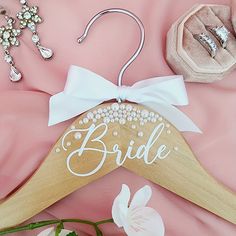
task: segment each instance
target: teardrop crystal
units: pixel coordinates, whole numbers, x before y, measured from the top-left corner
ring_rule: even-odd
[[[45,60],[52,58],[53,55],[53,51],[51,49],[41,46],[37,46],[40,53]]]
[[[21,80],[22,79],[22,75],[20,71],[13,66],[11,66],[10,73],[10,80],[13,82],[17,82]]]

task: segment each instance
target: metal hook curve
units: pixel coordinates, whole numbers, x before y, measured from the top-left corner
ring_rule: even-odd
[[[145,30],[143,24],[139,18],[131,12],[127,10],[118,8],[111,8],[102,11],[98,13],[90,20],[85,29],[83,35],[78,38],[78,43],[82,43],[83,41],[87,36],[90,29],[90,28],[97,19],[106,14],[111,13],[119,13],[127,15],[134,19],[137,24],[138,24],[140,31],[141,37],[139,46],[136,51],[133,55],[122,68],[120,72],[119,71],[118,82],[118,86],[122,86],[122,80],[124,73],[126,70],[137,57],[140,53],[144,45],[145,37]]]

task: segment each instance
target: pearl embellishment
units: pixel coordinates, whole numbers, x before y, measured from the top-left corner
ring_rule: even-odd
[[[138,133],[138,137],[143,137],[143,135],[144,135],[142,131],[141,131],[139,132]]]
[[[146,109],[141,109],[141,110],[131,104],[117,103],[112,103],[114,104],[108,106],[104,108],[99,108],[90,112],[88,112],[86,117],[79,121],[80,125],[89,123],[90,121],[94,123],[95,123],[102,119],[102,122],[107,123],[105,124],[118,122],[120,125],[124,125],[128,122],[139,122],[139,126],[143,126],[147,123],[155,123],[158,121],[162,123],[164,119],[154,112],[150,112]],[[169,129],[171,127],[170,124],[166,123],[165,125],[167,129],[167,133],[170,134],[171,131]],[[131,128],[134,129],[137,127],[135,125],[131,125]],[[76,129],[76,127],[71,125],[71,129]]]
[[[81,139],[82,135],[80,132],[76,132],[74,135],[74,138],[77,140]]]

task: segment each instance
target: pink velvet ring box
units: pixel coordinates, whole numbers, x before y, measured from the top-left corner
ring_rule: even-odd
[[[236,42],[235,33],[231,21],[231,11],[229,6],[221,5],[196,5],[174,23],[169,31],[167,35],[167,48],[166,55],[168,63],[175,73],[184,75],[185,80],[189,82],[198,82],[207,83],[222,79],[236,67]],[[206,33],[214,40],[218,47],[218,51],[213,59],[206,49],[194,37],[195,34],[200,34],[202,33]],[[215,27],[224,25],[230,32],[226,48],[221,47],[219,41],[205,28],[208,26]]]

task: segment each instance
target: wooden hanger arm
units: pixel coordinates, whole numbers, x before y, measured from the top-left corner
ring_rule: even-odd
[[[45,160],[36,172],[17,192],[13,194],[0,204],[0,229],[6,228],[20,224],[74,191],[109,173],[122,165],[137,174],[154,182],[184,198],[208,210],[232,223],[236,224],[236,198],[235,194],[225,188],[211,177],[207,173],[202,167],[180,133],[167,121],[157,114],[154,122],[149,121],[143,124],[138,121],[126,122],[112,122],[108,124],[98,120],[89,120],[86,113],[78,118],[65,132],[55,145]],[[137,111],[147,110],[143,106],[132,104],[133,108]],[[107,104],[99,105],[96,109],[105,109],[112,104]],[[83,178],[76,173],[92,173]],[[74,157],[70,160],[69,164],[72,169],[68,168],[68,163],[69,157]],[[102,164],[97,170],[98,164]],[[89,134],[91,127],[93,131]]]
[[[76,190],[100,178],[115,169],[118,168],[113,159],[111,159],[106,162],[103,170],[89,177],[78,177],[70,174],[65,167],[65,162],[62,156],[55,155],[55,151],[52,151],[48,156],[44,162],[30,179],[16,192],[0,204],[0,229],[4,229],[18,225],[29,219],[42,211],[56,202],[60,200]],[[93,157],[93,161],[96,161],[96,157]]]
[[[140,160],[135,160],[135,162],[127,161],[124,166],[127,169],[159,185],[185,199],[217,215],[234,224],[236,224],[236,197],[234,193],[219,183],[206,172],[200,165],[200,164],[193,160],[191,155],[189,156],[185,156],[181,155],[171,160],[158,161],[153,165],[149,167],[145,167]]]

